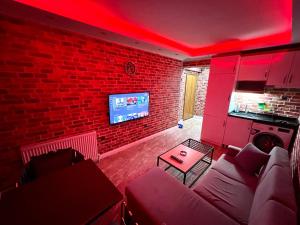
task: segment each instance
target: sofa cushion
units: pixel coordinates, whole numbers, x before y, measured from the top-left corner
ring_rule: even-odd
[[[294,190],[291,176],[290,169],[286,167],[273,166],[268,173],[268,174],[258,185],[255,194],[252,207],[251,212],[252,217],[258,214],[265,203],[269,200],[275,200],[279,202],[289,208],[293,211],[296,211],[296,206]]]
[[[249,187],[244,184],[230,178],[222,174],[215,170],[210,170],[206,175],[202,177],[199,183],[194,190],[198,194],[212,204],[232,218],[238,222],[242,224],[248,224],[248,221],[251,207],[254,196],[254,192],[252,188]]]
[[[270,157],[266,165],[259,175],[259,180],[261,181],[267,174],[273,166],[289,167],[290,165],[288,153],[288,151],[282,148],[276,146],[276,147],[273,148],[270,153],[269,152]]]
[[[199,223],[209,225],[233,225],[238,224],[232,219],[182,184],[159,168],[154,168],[144,175],[134,180],[128,184],[125,191],[129,208],[133,213],[138,223],[145,225],[158,225],[165,224],[170,225],[174,224],[179,225],[199,225]]]
[[[297,218],[296,213],[287,207],[280,203],[273,200],[269,200],[263,204],[259,211],[255,214],[251,214],[250,218],[249,219],[249,225],[294,225],[298,224],[296,222]]]
[[[225,154],[223,154],[218,160],[214,165],[213,163],[212,169],[214,169],[226,176],[227,176],[246,185],[250,187],[254,190],[256,189],[257,182],[258,180],[257,176],[253,175],[250,175],[243,170],[240,166],[235,164],[235,162],[234,157],[229,156]]]
[[[238,165],[244,170],[248,173],[253,175],[259,171],[262,166],[266,164],[270,156],[259,149],[251,143],[249,143],[235,156],[235,160]]]

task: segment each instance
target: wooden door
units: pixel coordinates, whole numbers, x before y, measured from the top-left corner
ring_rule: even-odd
[[[243,119],[229,116],[227,119],[225,132],[223,142],[224,145],[231,145],[242,148],[249,142],[249,138],[252,125],[253,121],[251,120]]]
[[[272,58],[272,62],[271,64],[267,82],[266,84],[267,86],[271,86],[277,88],[283,88],[287,87],[288,76],[291,70],[293,58],[294,58],[295,52],[281,52],[279,53],[275,53]]]
[[[204,114],[218,116],[224,117],[222,116],[227,115],[230,101],[231,94],[233,90],[234,86],[235,74],[213,74],[211,73],[209,77],[208,87],[207,91],[205,107]]]
[[[292,69],[288,80],[288,84],[287,84],[289,88],[295,88],[299,89],[300,87],[300,51],[298,51],[295,53],[295,57],[294,57]]]
[[[185,92],[184,101],[183,119],[185,120],[193,117],[194,113],[195,97],[197,82],[197,76],[188,74],[186,78]]]
[[[266,81],[267,79],[268,74],[270,65],[272,58],[272,54],[265,54],[261,55],[253,55],[245,56],[241,57],[239,69],[238,81]]]

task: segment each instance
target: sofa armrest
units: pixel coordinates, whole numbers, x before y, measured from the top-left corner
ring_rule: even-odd
[[[233,157],[237,155],[242,149],[238,147],[230,145],[228,145],[227,153],[225,154],[232,156]]]

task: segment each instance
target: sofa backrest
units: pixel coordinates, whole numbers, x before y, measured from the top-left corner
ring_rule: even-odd
[[[288,153],[288,151],[280,147],[275,146],[272,150],[269,154],[270,154],[270,158],[269,158],[268,162],[261,172],[259,176],[260,183],[265,177],[273,166],[288,167],[288,168],[290,167],[290,163]]]
[[[284,205],[272,200],[268,200],[263,206],[259,212],[254,216],[254,215],[251,216],[249,221],[249,225],[296,225],[296,213]]]
[[[297,209],[294,190],[292,181],[291,170],[289,165],[289,161],[288,152],[284,149],[277,147],[272,150],[270,154],[270,158],[265,168],[262,172],[259,179],[258,185],[256,189],[252,206],[249,219],[249,224],[254,225],[265,224],[263,225],[292,224],[290,225],[296,224],[296,213]],[[281,223],[284,221],[288,221],[289,219],[290,223]],[[280,217],[277,215],[281,215]]]

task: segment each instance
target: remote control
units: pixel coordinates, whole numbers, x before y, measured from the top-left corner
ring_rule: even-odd
[[[175,160],[180,163],[183,163],[183,160],[173,155],[171,155],[171,158]]]

